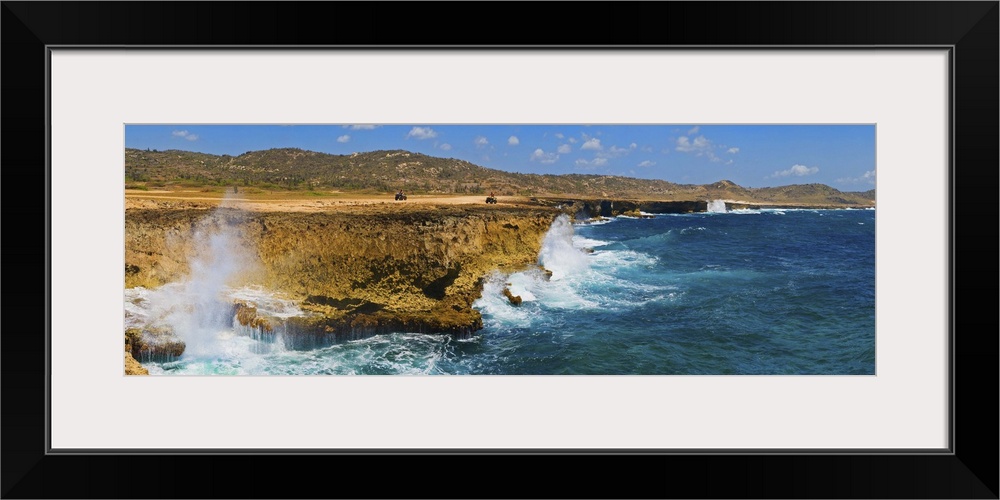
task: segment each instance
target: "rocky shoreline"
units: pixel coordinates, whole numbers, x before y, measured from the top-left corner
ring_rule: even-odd
[[[642,213],[663,214],[676,214],[706,212],[709,208],[709,202],[702,200],[681,200],[671,201],[594,198],[534,198],[536,202],[541,205],[554,207],[579,219],[584,218],[627,216],[638,216]],[[875,205],[784,203],[721,200],[725,205],[727,210],[786,209],[820,209],[871,208]]]
[[[210,209],[203,205],[173,202],[125,210],[125,286],[152,289],[183,279],[191,272],[190,262],[203,248],[205,235],[225,233],[242,263],[232,277],[235,284],[254,284],[292,298],[307,315],[281,321],[286,345],[299,346],[402,330],[467,336],[482,328],[481,315],[471,306],[481,293],[484,278],[495,270],[512,271],[536,264],[543,237],[559,211],[545,206],[428,205],[355,207],[319,212],[247,211],[237,207]],[[157,331],[128,332],[127,341],[130,372],[141,372],[140,345],[146,357],[161,355],[157,346],[170,346],[171,353],[177,353],[176,343],[155,342]],[[276,321],[234,304],[234,317],[246,327],[263,331],[274,328]]]

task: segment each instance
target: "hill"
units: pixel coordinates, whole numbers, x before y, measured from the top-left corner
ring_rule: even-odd
[[[208,154],[176,150],[161,151],[125,149],[125,179],[130,187],[144,187],[174,184],[184,186],[242,186],[266,189],[326,189],[392,192],[400,189],[417,193],[458,194],[480,194],[493,191],[505,196],[570,196],[681,200],[727,199],[753,202],[872,205],[875,195],[874,190],[862,193],[843,192],[822,184],[812,184],[759,188],[745,188],[727,180],[705,185],[682,184],[617,176],[576,174],[550,175],[515,173],[486,168],[460,159],[434,157],[402,150],[384,150],[344,155],[334,155],[293,148],[282,148],[247,152],[238,156]]]

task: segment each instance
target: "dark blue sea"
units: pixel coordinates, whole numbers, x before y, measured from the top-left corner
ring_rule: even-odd
[[[481,298],[474,305],[482,314],[485,327],[470,339],[457,340],[446,335],[423,335],[403,332],[346,342],[307,351],[285,350],[278,345],[262,350],[247,336],[228,335],[229,345],[208,357],[190,356],[164,363],[145,363],[153,374],[344,374],[645,375],[737,375],[875,374],[875,210],[751,210],[632,218],[622,217],[580,225],[559,217],[547,235],[538,261],[551,275],[538,268],[508,275],[496,274],[488,278]],[[503,294],[504,287],[523,299],[520,306],[512,305]]]

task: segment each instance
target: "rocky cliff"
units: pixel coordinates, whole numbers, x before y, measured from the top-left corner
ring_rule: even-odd
[[[559,212],[553,208],[509,206],[384,205],[315,212],[273,211],[248,211],[237,208],[211,209],[191,203],[165,203],[125,210],[125,286],[153,288],[186,278],[206,248],[225,256],[207,266],[233,266],[232,285],[257,284],[296,300],[302,309],[315,314],[292,320],[284,325],[289,336],[318,334],[359,336],[398,330],[466,335],[482,327],[480,314],[470,306],[480,295],[483,278],[495,270],[512,270],[535,264],[544,235]],[[266,330],[273,319],[255,317],[256,311],[237,305],[234,314],[245,325]],[[209,272],[205,267],[193,272]]]
[[[648,200],[575,198],[561,197],[533,198],[540,205],[554,207],[578,219],[601,217],[613,217],[621,215],[635,215],[642,212],[656,214],[681,214],[707,211],[709,202],[704,200],[676,200],[670,201]],[[851,202],[835,203],[829,201],[804,203],[746,202],[723,200],[728,210],[779,208],[809,208],[816,209],[863,208],[875,207],[873,203],[865,205]]]

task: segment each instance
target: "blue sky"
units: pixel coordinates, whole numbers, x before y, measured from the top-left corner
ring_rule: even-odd
[[[875,125],[865,125],[469,125],[412,124],[406,125],[213,125],[179,124],[175,125],[126,125],[125,147],[163,150],[174,149],[235,156],[252,150],[291,147],[333,154],[346,154],[376,150],[402,149],[434,156],[462,159],[485,167],[523,173],[554,174],[578,173],[627,176],[705,185],[725,178],[745,187],[775,186],[818,182],[846,191],[864,191],[875,186]]]

